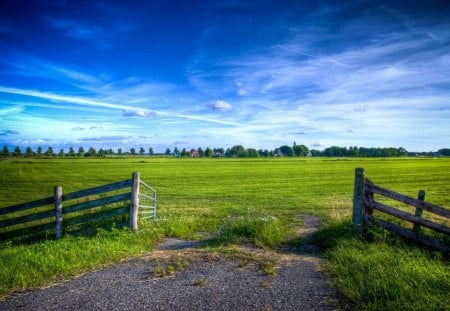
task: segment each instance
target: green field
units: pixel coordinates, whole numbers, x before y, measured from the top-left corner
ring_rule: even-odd
[[[343,276],[353,269],[351,262],[355,260],[366,261],[364,247],[370,252],[377,252],[371,248],[379,244],[362,242],[348,237],[348,225],[351,214],[354,168],[364,166],[366,176],[379,185],[415,197],[419,189],[426,190],[426,201],[450,209],[450,158],[400,158],[394,159],[352,158],[346,159],[320,158],[196,159],[185,159],[137,157],[131,158],[77,159],[9,159],[0,161],[0,208],[52,195],[54,185],[61,185],[65,193],[130,178],[132,172],[141,172],[141,179],[156,189],[158,194],[158,223],[143,225],[143,231],[137,236],[124,232],[104,232],[94,237],[77,239],[69,237],[57,242],[49,241],[26,245],[3,245],[0,250],[1,280],[0,293],[6,293],[12,290],[44,284],[60,277],[67,277],[125,257],[138,254],[150,249],[156,238],[168,235],[194,239],[199,232],[213,232],[227,224],[227,220],[257,218],[271,216],[277,219],[276,226],[286,228],[300,214],[317,215],[324,219],[324,226],[316,241],[324,246],[329,259],[327,265],[330,277],[345,297],[349,305],[364,309],[376,309],[384,304],[383,300],[394,300],[388,307],[397,308],[407,305],[410,295],[399,293],[405,297],[393,298],[400,283],[364,294],[370,298],[359,296],[375,284],[359,284],[360,289],[350,287],[359,280],[344,280]],[[412,291],[421,290],[432,306],[445,308],[445,294],[450,290],[448,265],[438,255],[402,246],[405,250],[397,253],[389,241],[380,241],[380,252],[385,254],[388,261],[395,255],[401,254],[400,265],[405,258],[411,257],[411,262],[425,262],[435,277],[428,283],[413,286]],[[39,259],[34,258],[32,254],[42,252],[48,257],[51,252],[59,248],[60,255],[50,255],[63,262],[55,269],[45,260],[40,261],[44,267],[39,268]],[[287,233],[276,238],[267,237],[259,246],[274,247],[293,238]],[[20,275],[20,269],[35,273],[34,281],[27,281],[26,276]],[[400,267],[396,272],[380,270],[376,273],[402,273]],[[109,250],[98,256],[98,249]],[[80,248],[79,252],[72,249],[73,244]],[[343,242],[335,238],[342,235]],[[348,259],[350,264],[344,261],[347,253]],[[436,278],[441,280],[439,284],[435,284]],[[396,266],[385,264],[391,269]],[[87,255],[82,252],[83,246]],[[444,305],[438,302],[443,299]],[[21,260],[13,259],[20,256]]]

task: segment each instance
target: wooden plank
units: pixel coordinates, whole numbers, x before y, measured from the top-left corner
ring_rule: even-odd
[[[55,226],[54,222],[50,222],[52,223],[48,223],[34,226],[25,228],[18,229],[10,231],[4,232],[0,232],[0,239],[2,240],[6,240],[17,237],[22,236],[30,235],[33,234],[33,235],[43,231],[47,231],[54,230]]]
[[[54,197],[49,197],[47,198],[41,199],[24,203],[18,204],[16,205],[3,208],[0,209],[0,215],[5,215],[11,213],[22,211],[42,206],[52,204],[54,203]]]
[[[91,195],[95,195],[103,193],[121,189],[129,187],[131,187],[131,180],[125,180],[118,182],[114,183],[100,186],[88,189],[86,189],[75,192],[70,193],[63,195],[63,201],[70,200]]]
[[[384,220],[376,218],[370,215],[364,215],[365,222],[372,222],[390,231],[398,234],[408,239],[416,241],[425,245],[442,251],[448,253],[450,252],[450,246],[443,242],[438,240],[416,235],[415,233],[407,229],[394,224]]]
[[[119,208],[113,209],[85,215],[78,216],[71,218],[65,220],[65,224],[68,226],[91,222],[100,220],[126,214],[130,211],[128,207],[121,207]]]
[[[450,229],[443,225],[435,223],[426,219],[419,217],[403,211],[394,208],[375,201],[365,200],[365,204],[375,209],[385,213],[399,218],[413,223],[421,225],[428,228],[445,234],[450,235]]]
[[[54,210],[48,210],[50,211],[45,211],[33,214],[17,217],[0,221],[0,228],[28,222],[34,221],[56,216]]]
[[[362,234],[363,209],[364,205],[364,168],[356,168],[355,170],[354,187],[353,200],[352,223],[352,228],[355,233]]]
[[[392,199],[411,205],[415,207],[420,208],[447,218],[450,218],[450,210],[434,205],[430,203],[421,201],[417,199],[389,190],[374,184],[365,184],[366,191],[368,191],[385,196]]]
[[[423,201],[425,200],[425,191],[423,190],[419,190],[418,196],[418,200]],[[423,211],[423,209],[419,208],[416,207],[415,214],[415,216],[420,217],[422,217]],[[416,223],[415,223],[413,227],[413,231],[417,234],[420,234],[420,225]]]
[[[62,211],[63,209],[63,205],[62,194],[63,196],[62,187],[60,186],[56,186],[54,189],[55,212],[55,229],[56,239],[60,239],[63,235],[63,225],[62,223],[63,219],[63,215]]]
[[[123,193],[125,194],[120,194],[103,198],[98,199],[91,201],[72,205],[64,208],[63,210],[63,214],[67,214],[79,211],[106,205],[122,201],[125,201],[130,199],[130,193]]]

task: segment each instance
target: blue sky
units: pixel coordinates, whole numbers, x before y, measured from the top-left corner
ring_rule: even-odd
[[[342,146],[403,147],[411,151],[434,150],[450,146],[450,1],[239,1],[90,1],[2,0],[0,4],[0,145],[64,148],[72,147],[121,148],[153,147],[156,152],[167,148],[228,147],[238,144],[255,148],[270,149],[295,142],[316,149],[337,145]]]

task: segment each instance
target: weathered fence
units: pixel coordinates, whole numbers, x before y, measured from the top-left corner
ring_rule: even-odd
[[[139,193],[140,173],[133,173],[131,179],[121,181],[75,192],[64,194],[61,186],[55,186],[53,196],[38,200],[20,204],[0,209],[0,217],[4,218],[3,215],[8,215],[6,219],[0,221],[0,240],[6,240],[23,236],[35,235],[44,232],[53,232],[57,240],[63,236],[65,227],[90,223],[122,215],[129,215],[129,228],[136,233],[138,229]],[[126,201],[130,201],[129,207],[125,206],[105,208],[99,211],[93,209],[106,206]],[[153,200],[153,215],[156,216],[156,191],[154,191]],[[72,200],[77,201],[65,207],[63,203]],[[116,193],[123,190],[130,187],[130,192],[120,193]],[[104,195],[115,190],[116,194],[105,196]],[[48,205],[53,205],[49,210],[42,207]],[[98,196],[101,195],[102,197],[91,199],[92,196]],[[19,216],[14,216],[15,213],[19,213]],[[68,217],[71,213],[74,217]],[[12,229],[8,230],[10,226]]]
[[[421,227],[425,227],[436,232],[446,235],[450,235],[450,228],[442,224],[423,218],[423,210],[436,214],[444,218],[450,218],[450,210],[448,210],[424,201],[425,197],[425,191],[420,190],[417,199],[384,188],[373,183],[368,179],[364,177],[364,168],[356,168],[355,173],[354,193],[353,202],[353,230],[362,235],[364,223],[370,223],[375,224],[388,230],[396,233],[408,239],[416,241],[430,247],[438,249],[447,253],[450,253],[450,245],[438,239],[425,236],[421,233]],[[412,214],[385,204],[379,202],[374,199],[375,194],[415,207],[415,213]],[[374,210],[381,212],[408,222],[414,223],[412,229],[409,229],[372,215]]]

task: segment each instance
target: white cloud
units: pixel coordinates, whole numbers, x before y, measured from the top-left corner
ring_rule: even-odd
[[[232,109],[232,105],[225,101],[221,100],[217,100],[211,104],[211,106],[214,110],[223,111],[228,111]]]

